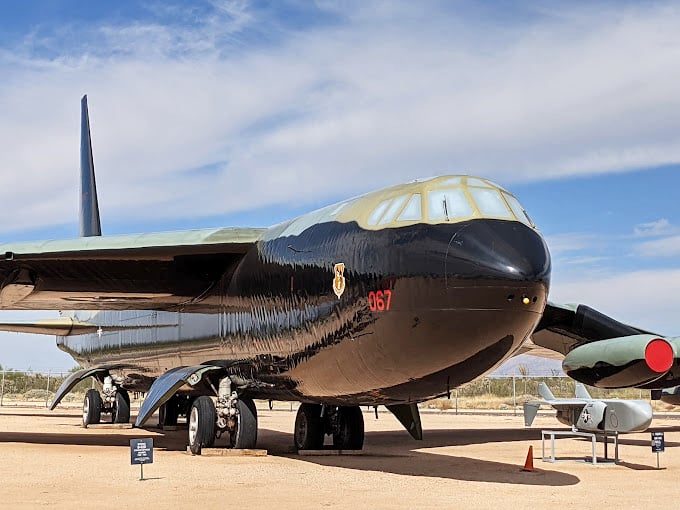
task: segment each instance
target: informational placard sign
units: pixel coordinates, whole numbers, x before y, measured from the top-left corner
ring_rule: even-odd
[[[651,432],[651,444],[652,452],[656,453],[657,457],[657,469],[661,468],[660,467],[659,460],[659,453],[664,452],[665,448],[664,434],[663,430],[658,432]]]
[[[656,453],[665,451],[664,432],[662,431],[660,432],[651,432],[651,442],[652,452]]]
[[[142,439],[134,439],[130,440],[131,464],[140,464],[140,480],[143,480],[143,465],[153,463],[153,438],[144,438]]]

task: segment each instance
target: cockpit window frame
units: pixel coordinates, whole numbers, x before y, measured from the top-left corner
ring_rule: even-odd
[[[443,176],[413,181],[359,196],[316,210],[289,221],[280,224],[268,230],[263,239],[268,239],[273,237],[297,235],[312,225],[329,222],[349,223],[354,222],[366,230],[378,230],[403,227],[422,223],[431,225],[450,223],[458,223],[475,219],[486,218],[520,222],[537,231],[538,229],[518,199],[511,193],[494,183],[483,178],[460,175],[443,175]],[[449,211],[449,218],[432,220],[429,209],[428,196],[429,191],[444,191],[449,189],[460,190],[471,208],[470,214],[458,216]],[[510,212],[510,217],[495,216],[482,213],[470,190],[478,189],[496,191],[505,208]],[[416,196],[420,207],[420,217],[406,219],[402,218],[403,213]]]

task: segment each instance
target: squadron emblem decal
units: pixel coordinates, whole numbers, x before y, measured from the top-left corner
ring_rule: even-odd
[[[337,263],[334,267],[334,273],[335,275],[333,281],[333,289],[338,298],[340,298],[344,292],[345,288],[345,279],[344,275],[345,265],[344,263]]]

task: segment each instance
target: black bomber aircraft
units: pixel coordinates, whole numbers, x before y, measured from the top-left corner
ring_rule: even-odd
[[[486,373],[510,357],[523,352],[563,357],[567,374],[591,386],[659,389],[679,385],[678,339],[660,337],[620,323],[588,307],[548,303],[551,263],[545,240],[516,197],[486,179],[468,176],[442,176],[397,185],[335,204],[268,228],[231,228],[114,236],[101,236],[86,97],[82,97],[81,140],[81,238],[0,245],[0,310],[61,310],[58,320],[0,324],[2,330],[57,335],[57,344],[83,367],[62,383],[51,404],[52,410],[80,380],[93,376],[101,387],[87,391],[83,407],[83,425],[98,423],[109,412],[113,423],[130,421],[130,391],[146,393],[134,426],[142,427],[157,409],[161,425],[175,425],[179,416],[187,415],[190,449],[196,454],[226,433],[235,448],[254,448],[257,440],[257,413],[253,399],[299,401],[293,439],[298,450],[320,448],[328,434],[339,449],[361,449],[365,438],[361,406],[385,405],[417,440],[423,437],[417,403],[440,396]]]

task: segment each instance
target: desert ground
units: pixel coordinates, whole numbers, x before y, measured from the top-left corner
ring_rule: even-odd
[[[413,441],[390,413],[380,413],[377,421],[372,411],[365,411],[366,435],[364,454],[357,456],[299,456],[291,450],[295,413],[285,406],[270,411],[264,402],[258,409],[260,420],[259,447],[268,450],[268,456],[192,456],[186,453],[186,429],[160,432],[152,426],[148,429],[81,428],[78,407],[59,408],[52,412],[36,407],[0,406],[1,508],[51,507],[56,508],[223,508],[234,504],[236,508],[495,508],[672,508],[677,504],[680,467],[680,420],[664,418],[655,419],[652,430],[665,430],[666,451],[660,455],[661,470],[656,470],[656,455],[651,452],[649,431],[620,437],[620,464],[595,466],[582,461],[590,452],[590,442],[573,439],[558,439],[555,450],[560,463],[541,462],[541,429],[566,429],[551,416],[539,416],[531,429],[524,428],[522,415],[457,415],[453,412],[428,412],[421,415],[426,437],[422,442]],[[154,437],[154,463],[144,467],[144,480],[140,481],[140,468],[130,464],[130,438]],[[529,446],[533,446],[534,472],[522,472]],[[597,455],[604,454],[600,443]]]

